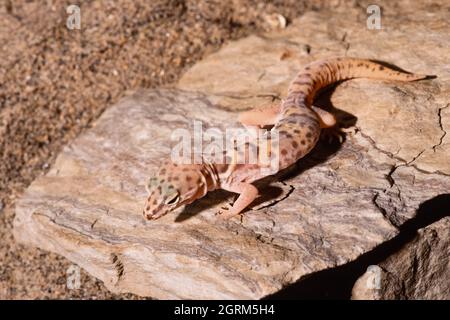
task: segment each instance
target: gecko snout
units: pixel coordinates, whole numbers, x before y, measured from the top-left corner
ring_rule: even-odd
[[[146,202],[143,212],[143,216],[148,220],[154,220],[159,218],[178,207],[179,201],[179,193],[175,191],[170,194],[169,198],[163,195],[159,192],[160,188],[159,187],[156,191],[151,193]]]
[[[154,220],[159,218],[183,205],[190,203],[206,194],[207,187],[202,178],[201,166],[192,164],[180,165],[169,163],[161,167],[154,177],[150,178],[147,188],[149,194],[143,212],[143,216],[149,220]]]

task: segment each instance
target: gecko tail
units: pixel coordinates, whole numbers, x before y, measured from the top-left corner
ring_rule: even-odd
[[[435,76],[415,74],[396,70],[392,67],[380,62],[364,59],[345,57],[338,57],[316,61],[305,66],[291,83],[288,90],[288,96],[297,95],[301,93],[306,97],[307,104],[311,104],[315,95],[320,89],[337,82],[354,78],[362,78],[411,82],[413,81],[437,78]]]
[[[402,81],[409,82],[428,79],[436,78],[436,76],[410,73],[410,72],[396,70],[384,64],[377,62],[370,61],[366,61],[364,65],[363,70],[355,70],[349,73],[350,78],[364,78],[384,80]]]
[[[430,75],[416,74],[402,70],[394,66],[391,66],[381,61],[373,60],[368,60],[354,59],[361,61],[367,61],[371,63],[370,68],[381,71],[378,75],[378,79],[392,80],[412,82],[413,81],[433,79],[438,77],[435,75]],[[368,77],[371,78],[370,74]],[[382,71],[386,70],[386,72]]]
[[[395,70],[394,67],[389,66],[384,63],[377,61],[353,58],[336,58],[329,61],[330,68],[335,69],[337,75],[340,75],[344,78],[342,80],[354,78],[364,78],[384,80],[405,81],[414,81],[428,79],[436,76],[432,76],[412,73],[400,70]]]
[[[332,71],[336,78],[330,77],[329,80],[334,81],[332,82],[354,78],[364,78],[384,80],[404,81],[408,82],[427,79],[435,78],[435,76],[416,74],[393,69],[396,67],[391,67],[381,62],[355,58],[349,58],[333,58],[322,62],[325,67],[323,71],[326,72]],[[320,62],[314,66],[319,67]]]

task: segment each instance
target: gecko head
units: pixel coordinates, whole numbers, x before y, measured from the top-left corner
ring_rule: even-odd
[[[149,194],[143,212],[144,217],[149,220],[157,219],[185,204],[188,204],[205,195],[207,191],[207,187],[205,184],[200,165],[186,164],[176,164],[171,162],[167,162],[162,165],[158,171],[149,181],[147,185],[147,190]]]

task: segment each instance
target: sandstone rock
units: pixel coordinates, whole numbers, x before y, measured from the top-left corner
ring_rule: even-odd
[[[340,156],[334,157],[326,164],[326,150],[319,149],[294,171],[300,173],[282,183],[274,183],[273,188],[295,188],[288,197],[272,206],[249,212],[240,220],[220,221],[213,214],[231,198],[225,192],[216,192],[192,205],[183,213],[172,214],[155,221],[144,221],[141,213],[146,196],[144,186],[149,175],[170,152],[170,132],[181,127],[190,128],[191,117],[220,128],[235,126],[235,114],[221,110],[210,103],[205,96],[177,91],[147,91],[135,95],[106,111],[94,128],[88,131],[62,152],[48,175],[37,180],[28,190],[16,208],[15,233],[18,239],[64,255],[104,281],[112,291],[127,291],[159,298],[260,298],[273,292],[309,273],[348,262],[395,234],[395,229],[383,216],[372,200],[377,191],[375,184],[386,185],[386,179],[374,171],[365,175],[371,186],[361,188],[362,180],[346,179],[345,173],[339,176],[326,168],[338,162],[343,164],[361,158],[351,166],[361,171],[371,166],[370,159],[364,157],[364,147],[353,143],[344,146]],[[359,191],[350,198],[346,188],[352,188]]]
[[[450,299],[450,217],[446,217],[431,225],[419,230],[415,238],[397,253],[388,258],[377,266],[371,266],[367,272],[358,279],[352,291],[352,299],[358,300],[403,299],[441,299],[446,300]]]
[[[420,203],[450,190],[450,144],[446,133],[450,111],[446,106],[449,89],[449,71],[446,60],[446,49],[438,44],[449,35],[444,32],[445,25],[435,24],[438,14],[422,17],[422,25],[412,24],[401,33],[367,30],[360,23],[329,12],[307,14],[282,31],[260,36],[254,36],[231,43],[192,68],[181,80],[178,89],[140,91],[107,110],[93,127],[64,149],[47,175],[39,178],[31,185],[16,207],[15,236],[19,240],[63,255],[103,281],[110,290],[160,298],[262,298],[312,273],[344,264],[395,236],[400,225],[413,218]],[[439,74],[439,79],[406,84],[359,79],[346,82],[317,102],[318,106],[331,107],[351,129],[343,145],[320,143],[313,152],[288,171],[275,177],[270,186],[262,185],[262,199],[239,220],[219,221],[214,215],[218,208],[232,199],[230,194],[218,191],[178,212],[154,221],[144,221],[141,214],[146,196],[144,186],[150,174],[169,153],[172,145],[170,134],[177,128],[192,129],[193,119],[201,120],[206,127],[228,128],[237,126],[235,110],[268,103],[283,97],[289,82],[302,64],[336,54],[381,59],[418,73]],[[427,39],[428,34],[416,33],[423,25],[433,27],[435,38]],[[389,15],[384,21],[393,28],[399,25]],[[416,46],[426,38],[430,48]],[[377,36],[375,44],[370,36]]]

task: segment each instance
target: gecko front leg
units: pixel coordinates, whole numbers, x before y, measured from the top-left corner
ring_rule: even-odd
[[[234,203],[231,208],[222,209],[218,213],[221,218],[228,219],[233,217],[237,215],[243,211],[247,206],[251,204],[258,195],[258,189],[250,183],[239,182],[231,185],[222,186],[222,189],[235,193],[239,193],[239,197]]]

